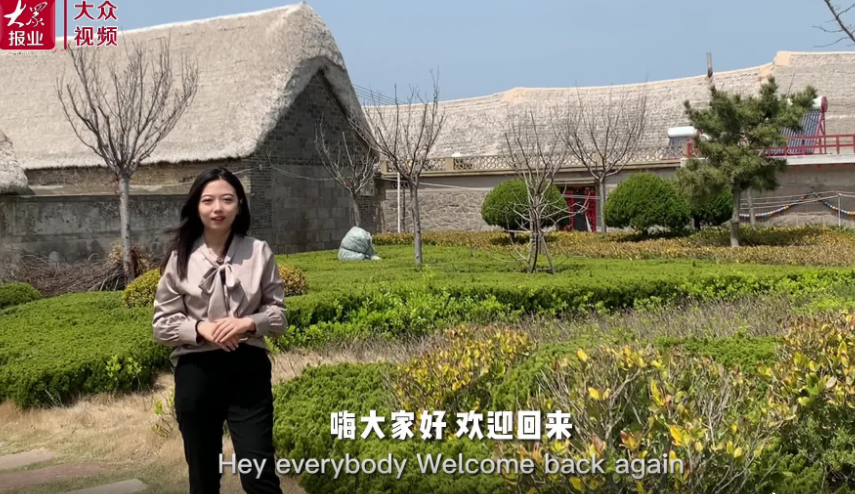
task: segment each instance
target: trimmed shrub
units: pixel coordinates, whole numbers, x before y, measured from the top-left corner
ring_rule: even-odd
[[[506,379],[493,388],[491,399],[493,410],[530,410],[532,405],[532,398],[542,391],[539,387],[538,378],[544,373],[550,371],[561,358],[573,358],[579,348],[588,348],[591,342],[574,340],[574,341],[547,344],[542,346],[508,372]]]
[[[42,298],[41,294],[32,285],[25,283],[8,283],[6,284],[0,284],[0,309],[26,303],[37,300]]]
[[[482,204],[481,212],[482,218],[488,225],[495,226],[508,230],[524,230],[529,228],[526,210],[528,193],[526,183],[521,179],[517,178],[502,182],[490,191]],[[569,206],[557,187],[551,186],[544,198],[549,206],[545,209],[544,214],[547,219],[541,227],[548,227],[555,225],[561,227],[569,224]]]
[[[122,302],[125,307],[152,307],[161,275],[158,268],[148,271],[134,280],[123,290],[122,297]]]
[[[97,292],[63,295],[7,308],[0,316],[0,400],[11,399],[22,407],[65,404],[82,394],[133,390],[147,387],[152,383],[157,370],[168,367],[169,349],[157,343],[152,337],[151,310],[144,308],[128,309],[122,306],[119,292]]]
[[[656,278],[633,273],[601,279],[563,279],[556,277],[525,283],[499,277],[436,286],[399,284],[388,288],[370,289],[360,294],[341,293],[334,297],[322,293],[310,298],[296,298],[289,301],[289,331],[274,342],[282,348],[297,346],[319,346],[340,338],[397,337],[421,336],[442,327],[467,322],[515,321],[524,315],[560,316],[592,310],[612,310],[635,307],[639,305],[661,305],[683,300],[711,301],[769,294],[788,294],[792,296],[827,291],[843,284],[855,282],[855,271],[807,271],[797,274],[766,275],[727,273],[689,275],[660,266],[662,270]]]
[[[391,413],[400,409],[389,384],[395,375],[394,366],[385,364],[353,364],[325,365],[308,369],[299,377],[279,385],[274,389],[275,403],[274,441],[278,458],[297,461],[312,458],[343,459],[345,455],[362,460],[369,458],[377,460],[386,458],[391,454],[397,461],[408,460],[403,476],[368,474],[342,475],[336,480],[331,468],[323,474],[304,474],[298,477],[299,484],[311,494],[339,494],[384,492],[485,494],[506,491],[504,480],[494,475],[445,474],[442,470],[436,474],[421,474],[417,458],[418,454],[457,458],[460,453],[465,458],[486,459],[491,457],[491,441],[453,437],[455,418],[446,416],[444,420],[448,425],[441,441],[422,439],[419,429],[419,410],[405,410],[415,414],[412,430],[414,437],[404,440],[392,439]],[[346,412],[355,414],[358,425],[354,439],[338,439],[331,435],[331,414]],[[371,410],[387,419],[379,425],[385,438],[379,439],[374,433],[364,440],[360,436],[365,425],[359,422],[359,417],[368,416]]]
[[[307,293],[309,288],[304,273],[299,269],[289,265],[279,264],[278,267],[279,274],[282,280],[282,284],[285,292],[285,297],[303,295]]]
[[[464,326],[445,331],[450,340],[449,347],[430,350],[424,354],[397,366],[397,378],[395,382],[395,393],[406,410],[444,410],[450,416],[471,410],[478,411],[490,405],[490,390],[493,384],[503,381],[506,374],[518,360],[523,359],[532,345],[528,334],[512,330],[499,330],[487,335],[478,335]]]
[[[605,218],[607,226],[620,228],[631,227],[640,231],[645,232],[654,226],[666,227],[672,230],[678,230],[687,226],[690,218],[689,208],[685,200],[677,191],[673,184],[651,173],[637,173],[620,183],[608,197],[605,206]]]

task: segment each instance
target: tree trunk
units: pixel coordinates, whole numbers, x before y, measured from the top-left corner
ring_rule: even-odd
[[[556,274],[556,270],[554,264],[552,256],[545,238],[545,234],[541,230],[541,240],[544,251],[547,257],[548,262],[551,275],[552,274]]]
[[[422,252],[421,231],[418,196],[418,186],[410,183],[410,187],[411,197],[410,204],[412,216],[414,236],[414,249],[415,265],[422,265]]]
[[[135,279],[136,275],[131,254],[130,226],[129,207],[129,189],[130,177],[122,175],[119,176],[120,191],[120,234],[122,245],[123,269],[127,282],[130,283]]]
[[[359,204],[357,200],[357,194],[351,191],[351,204],[353,211],[353,216],[354,222],[356,227],[362,227],[361,213],[360,211]]]
[[[752,228],[756,228],[756,217],[753,200],[753,194],[751,189],[747,189],[747,197],[748,201],[749,211],[750,224]]]
[[[539,245],[540,236],[539,235],[537,223],[532,223],[529,249],[530,248],[528,272],[533,273],[536,271],[538,263]]]
[[[606,197],[606,177],[603,175],[598,184],[598,189],[599,197],[596,205],[597,223],[597,228],[599,233],[603,234],[607,234],[604,213],[604,209]]]
[[[732,187],[733,199],[733,205],[731,221],[730,243],[732,247],[739,247],[739,226],[740,222],[739,213],[742,190],[736,186]]]

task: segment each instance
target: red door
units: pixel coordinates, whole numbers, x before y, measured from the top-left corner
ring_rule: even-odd
[[[572,187],[566,186],[563,193],[570,210],[570,225],[564,227],[564,230],[587,231],[596,232],[596,192],[593,186]]]

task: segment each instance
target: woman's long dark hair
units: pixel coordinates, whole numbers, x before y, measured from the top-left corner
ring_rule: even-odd
[[[199,216],[198,208],[204,188],[210,182],[221,179],[226,181],[235,189],[238,201],[238,212],[232,225],[229,237],[225,246],[226,252],[235,234],[246,235],[251,225],[251,217],[247,199],[242,183],[233,173],[224,168],[218,168],[205,171],[198,176],[192,185],[180,214],[180,222],[178,227],[166,231],[174,236],[161,263],[160,268],[161,275],[167,265],[173,251],[177,251],[177,264],[179,279],[185,279],[187,275],[187,266],[192,247],[197,239],[204,231],[204,226]]]

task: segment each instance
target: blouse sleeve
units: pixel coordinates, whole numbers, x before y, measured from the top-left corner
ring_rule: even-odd
[[[274,336],[283,334],[287,323],[286,310],[284,303],[284,290],[275,257],[268,244],[264,241],[262,261],[264,268],[261,279],[262,300],[257,312],[248,316],[255,322],[257,336]]]
[[[173,347],[184,345],[198,346],[203,342],[199,340],[196,330],[197,320],[188,316],[182,293],[178,290],[177,257],[173,251],[158,284],[154,302],[153,330],[155,339],[166,346]]]

